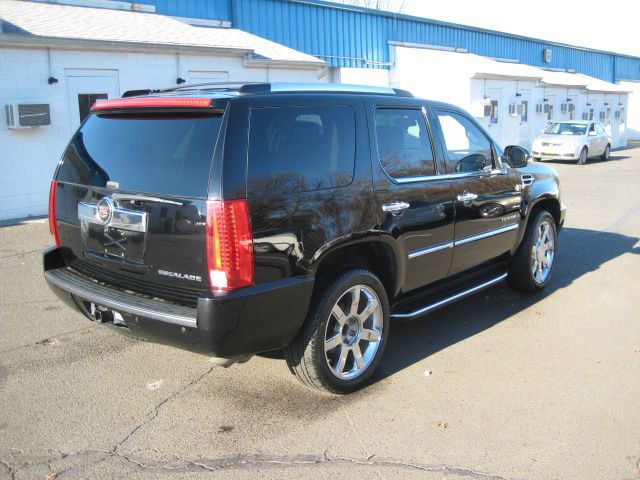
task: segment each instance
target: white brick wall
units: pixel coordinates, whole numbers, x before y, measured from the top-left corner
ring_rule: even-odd
[[[70,69],[86,69],[114,70],[117,75],[120,96],[125,90],[151,88],[164,88],[175,86],[176,77],[189,78],[189,71],[227,71],[231,81],[273,81],[316,82],[320,73],[318,69],[305,69],[245,67],[241,57],[194,55],[165,53],[115,52],[51,49],[51,72],[46,49],[26,48],[0,48],[0,154],[0,221],[31,216],[46,215],[49,185],[57,163],[72,134],[66,74]],[[3,104],[14,101],[40,101],[51,105],[51,126],[22,130],[7,130]],[[60,80],[57,84],[50,85],[46,82],[50,75]]]

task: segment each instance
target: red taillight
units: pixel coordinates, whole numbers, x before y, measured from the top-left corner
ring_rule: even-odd
[[[123,109],[132,108],[161,108],[165,107],[178,108],[210,108],[212,99],[208,98],[155,98],[152,97],[148,98],[131,98],[107,100],[95,102],[91,110]]]
[[[211,288],[215,290],[230,290],[252,285],[254,281],[254,273],[252,235],[250,225],[248,205],[246,200],[231,200],[227,201],[207,201],[207,220],[206,227],[207,249],[207,259],[210,283]]]
[[[58,248],[60,247],[60,243],[58,235],[56,220],[56,200],[57,182],[56,180],[52,180],[50,187],[49,197],[48,212],[50,233],[53,235],[56,247]]]

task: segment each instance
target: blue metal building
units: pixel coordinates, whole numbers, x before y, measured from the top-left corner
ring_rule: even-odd
[[[318,0],[138,0],[142,3],[155,6],[157,14],[230,22],[232,26],[323,59],[332,67],[390,68],[389,42],[430,45],[457,49],[488,57],[515,60],[528,65],[579,72],[610,82],[625,80],[640,81],[640,58],[557,43],[394,13],[344,5]]]

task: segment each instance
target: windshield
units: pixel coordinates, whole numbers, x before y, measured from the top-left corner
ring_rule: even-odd
[[[104,187],[108,181],[116,182],[119,189],[182,196],[207,196],[209,172],[222,116],[182,114],[157,114],[145,116],[113,115],[91,115],[76,134],[65,152],[57,180],[89,186]]]
[[[587,125],[579,123],[554,123],[544,131],[547,134],[574,135],[585,135],[587,131]]]

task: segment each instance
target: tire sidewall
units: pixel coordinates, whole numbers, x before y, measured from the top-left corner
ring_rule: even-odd
[[[377,277],[367,270],[353,270],[342,275],[332,284],[328,287],[315,312],[317,316],[313,341],[316,347],[313,352],[313,360],[320,368],[323,381],[327,383],[331,389],[341,393],[346,393],[357,389],[369,379],[376,369],[381,359],[389,336],[390,318],[390,311],[386,291]],[[382,340],[373,360],[364,373],[354,379],[344,380],[335,376],[326,362],[324,348],[324,337],[331,310],[335,304],[350,287],[361,284],[374,290],[381,304],[383,315]]]
[[[580,153],[579,159],[578,160],[578,164],[583,165],[587,163],[588,155],[588,151],[587,147],[583,147],[583,148]],[[584,152],[584,156],[583,154]]]

